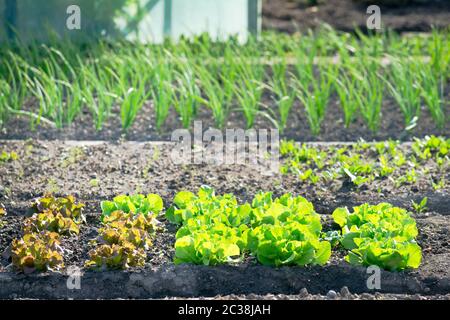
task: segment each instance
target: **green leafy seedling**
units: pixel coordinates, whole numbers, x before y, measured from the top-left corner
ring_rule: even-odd
[[[416,203],[413,199],[412,201],[412,205],[415,211],[419,214],[424,212],[428,209],[427,207],[427,203],[428,199],[429,198],[425,197],[418,203]]]

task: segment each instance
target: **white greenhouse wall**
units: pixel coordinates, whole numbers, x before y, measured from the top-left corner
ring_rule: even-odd
[[[172,15],[172,27],[170,35],[176,39],[183,34],[188,35],[194,35],[207,32],[214,38],[223,39],[231,35],[238,35],[240,40],[243,41],[246,39],[248,31],[248,1],[244,0],[210,1],[212,0],[192,0],[188,1],[182,0],[173,0]]]
[[[181,35],[190,36],[207,32],[215,39],[222,40],[230,36],[238,36],[240,41],[245,41],[250,32],[257,33],[260,28],[260,16],[261,0],[138,0],[142,8],[147,11],[132,32],[126,32],[128,23],[126,16],[135,17],[137,5],[122,7],[118,10],[109,8],[106,0],[12,0],[17,2],[16,23],[14,28],[22,40],[45,40],[48,36],[48,30],[52,29],[60,35],[75,38],[98,37],[106,35],[113,37],[122,35],[131,40],[139,40],[143,42],[161,42],[167,35],[177,40]],[[67,7],[72,4],[78,5],[81,10],[81,30],[70,30],[66,29]],[[5,5],[9,0],[0,0],[0,39],[6,39],[6,28]]]

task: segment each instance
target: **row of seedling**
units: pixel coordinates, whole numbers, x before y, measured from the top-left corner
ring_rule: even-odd
[[[196,194],[186,191],[181,191],[175,195],[172,206],[167,209],[164,218],[179,226],[176,236],[174,264],[186,263],[207,265],[234,264],[247,261],[246,257],[251,257],[264,265],[272,266],[295,265],[326,265],[332,254],[332,250],[341,246],[348,251],[346,261],[356,265],[377,265],[388,270],[395,271],[418,267],[421,262],[421,250],[415,239],[418,233],[415,221],[406,210],[384,203],[373,206],[366,204],[353,208],[353,214],[345,208],[337,208],[332,216],[339,228],[323,232],[322,217],[315,212],[313,205],[303,197],[285,194],[275,199],[270,192],[261,192],[255,195],[251,203],[240,204],[233,194],[216,195],[213,189],[203,185]],[[96,239],[92,240],[88,259],[85,263],[86,268],[97,270],[125,269],[145,266],[148,250],[156,233],[160,228],[157,218],[163,208],[162,198],[155,194],[143,195],[117,196],[111,201],[102,201],[101,227]],[[75,204],[74,197],[58,198],[47,196],[33,203],[33,208],[37,213],[24,221],[24,237],[12,241],[11,254],[13,266],[24,272],[64,269],[64,250],[61,246],[60,237],[79,234],[79,224],[85,223],[81,210],[84,204]]]
[[[93,247],[89,252],[89,259],[85,263],[85,267],[98,270],[113,269],[124,269],[132,267],[143,267],[146,259],[146,251],[152,244],[151,240],[158,228],[155,217],[162,209],[162,200],[159,196],[150,194],[146,196],[140,195],[130,196],[118,196],[112,201],[102,201],[102,226],[98,231],[98,237],[90,242]],[[23,223],[23,237],[19,239],[14,239],[11,245],[10,254],[13,265],[19,270],[26,273],[37,271],[60,270],[64,268],[64,261],[65,249],[61,244],[61,237],[79,236],[81,225],[87,223],[82,212],[84,204],[75,202],[74,196],[62,197],[55,197],[51,195],[47,195],[34,202],[31,208],[35,213],[30,218],[26,218]],[[6,213],[2,207],[0,211],[0,217]]]
[[[418,233],[415,221],[406,210],[384,203],[373,206],[366,204],[353,208],[354,212],[350,213],[347,208],[337,208],[332,215],[335,223],[340,226],[341,230],[322,231],[321,216],[316,213],[312,204],[302,197],[286,194],[274,199],[271,192],[261,192],[254,197],[251,203],[239,204],[233,194],[215,195],[213,188],[202,186],[197,195],[183,190],[175,196],[173,206],[167,210],[166,216],[170,221],[181,225],[176,235],[175,252],[175,263],[190,263],[210,265],[241,262],[248,255],[254,257],[260,264],[272,266],[295,265],[299,266],[310,265],[324,265],[329,261],[333,249],[340,245],[349,252],[345,259],[351,264],[368,266],[375,265],[391,271],[395,271],[412,268],[418,268],[421,262],[421,249],[415,240]]]
[[[379,127],[384,99],[389,95],[394,100],[403,114],[406,129],[412,129],[419,119],[422,105],[426,105],[438,128],[443,128],[447,120],[445,110],[448,103],[445,96],[450,64],[450,49],[447,32],[435,31],[430,37],[398,38],[391,34],[366,36],[360,33],[358,38],[330,30],[316,34],[308,34],[303,37],[266,35],[259,42],[252,38],[244,46],[232,40],[218,44],[205,37],[173,43],[168,41],[161,45],[149,45],[122,43],[114,44],[101,43],[82,50],[71,44],[63,45],[57,42],[48,45],[6,46],[0,50],[4,63],[0,68],[0,117],[4,121],[13,114],[29,117],[33,126],[43,122],[47,125],[58,127],[69,125],[86,109],[91,113],[96,129],[100,129],[110,116],[119,115],[124,131],[131,126],[147,104],[153,108],[155,128],[162,130],[169,114],[174,111],[184,127],[189,127],[201,108],[208,108],[218,128],[224,127],[232,112],[243,113],[247,127],[253,126],[257,117],[266,117],[282,130],[288,125],[288,116],[295,107],[305,111],[312,134],[318,134],[332,98],[338,96],[344,116],[344,122],[347,127],[358,117],[362,118],[371,130],[376,131]],[[420,55],[411,58],[409,54]]]
[[[420,181],[422,185],[426,183],[436,190],[444,188],[446,184],[446,173],[449,169],[450,163],[450,139],[433,136],[428,136],[422,139],[417,139],[409,145],[401,144],[397,141],[386,141],[371,143],[360,141],[352,145],[333,146],[322,149],[304,144],[296,144],[295,142],[282,140],[280,147],[280,154],[282,158],[281,174],[293,174],[305,183],[313,184],[322,183],[330,187],[337,181],[350,184],[355,187],[359,187],[383,180],[391,183],[396,188],[405,185],[414,185]],[[430,174],[433,169],[435,177]]]

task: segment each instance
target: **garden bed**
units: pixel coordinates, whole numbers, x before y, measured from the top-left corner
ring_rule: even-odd
[[[322,23],[326,23],[339,30],[349,31],[353,31],[355,27],[366,29],[366,10],[369,4],[359,4],[352,0],[334,0],[318,1],[320,5],[314,6],[307,6],[308,0],[267,0],[263,2],[263,28],[271,30],[274,29],[279,31],[292,33],[298,30],[304,30],[321,26]],[[436,27],[448,27],[450,19],[450,4],[445,1],[438,1],[422,1],[422,3],[404,4],[396,6],[381,6],[382,19],[384,27],[401,32],[419,31],[426,32],[430,31],[432,24]],[[386,1],[371,1],[370,4],[379,4]]]
[[[450,124],[448,117],[450,94],[450,55],[449,36],[450,4],[444,0],[405,0],[405,6],[381,6],[383,32],[365,31],[367,1],[339,0],[263,0],[263,33],[242,44],[233,37],[221,43],[205,35],[157,44],[103,40],[82,47],[63,39],[51,39],[48,44],[10,42],[1,47],[0,82],[0,299],[171,299],[190,298],[213,299],[450,299]],[[369,279],[380,269],[380,284]],[[424,31],[429,33],[402,34],[406,31]],[[182,150],[175,143],[183,140]]]
[[[62,246],[69,250],[64,255],[66,267],[61,273],[51,273],[24,275],[16,272],[6,259],[2,258],[0,276],[0,298],[161,298],[167,296],[193,296],[284,294],[298,295],[303,287],[313,294],[327,295],[328,290],[338,291],[346,285],[353,294],[374,293],[366,287],[367,274],[365,268],[353,266],[342,260],[345,253],[341,250],[333,251],[330,261],[326,266],[273,268],[260,265],[251,257],[234,266],[217,266],[173,265],[175,234],[177,228],[162,217],[163,231],[158,232],[148,253],[145,268],[126,271],[93,272],[84,269],[80,290],[68,290],[66,270],[70,266],[82,267],[88,256],[89,241],[96,237],[100,222],[100,202],[122,193],[157,193],[161,195],[167,208],[178,191],[187,189],[194,192],[202,185],[209,184],[220,194],[231,192],[241,201],[250,201],[259,190],[272,191],[277,197],[286,192],[303,196],[313,203],[317,212],[322,215],[325,230],[336,229],[330,215],[336,207],[357,205],[367,202],[371,203],[386,202],[414,211],[412,201],[418,202],[424,197],[428,197],[427,209],[414,214],[419,231],[418,244],[422,247],[423,257],[421,266],[417,270],[398,272],[382,271],[380,292],[387,294],[418,294],[424,296],[447,295],[450,291],[450,244],[448,237],[450,222],[449,185],[445,185],[439,190],[434,190],[428,179],[432,177],[449,179],[448,171],[439,172],[429,160],[422,167],[428,169],[428,176],[420,176],[415,183],[394,187],[389,179],[376,181],[360,188],[350,187],[339,180],[331,185],[322,182],[312,185],[291,174],[285,175],[264,176],[251,165],[216,166],[212,165],[174,165],[167,156],[174,146],[170,143],[28,141],[1,141],[2,149],[17,152],[18,159],[0,164],[0,202],[4,204],[8,213],[5,226],[0,229],[0,253],[6,250],[13,238],[21,237],[21,223],[28,214],[30,201],[48,191],[61,195],[73,194],[86,205],[87,224],[81,225],[80,235],[63,238]],[[317,146],[321,151],[331,147],[329,143]],[[406,144],[399,148],[409,148]]]
[[[427,135],[437,135],[450,136],[450,123],[446,122],[444,128],[438,130],[425,105],[421,109],[421,116],[416,127],[409,131],[404,130],[404,120],[399,115],[398,104],[388,96],[383,103],[381,127],[375,132],[369,130],[361,118],[355,119],[347,129],[343,122],[343,112],[339,105],[339,98],[335,93],[332,97],[323,122],[321,126],[322,130],[318,135],[312,135],[305,111],[299,101],[295,102],[290,112],[290,120],[281,136],[298,141],[354,141],[357,136],[369,141],[376,140],[396,139],[409,140],[413,137],[423,138]],[[172,131],[183,127],[176,113],[170,113],[163,130],[158,130],[154,127],[155,113],[152,101],[147,101],[137,116],[135,121],[127,132],[123,132],[120,121],[120,111],[118,106],[100,131],[95,130],[92,114],[86,110],[80,117],[76,118],[74,123],[67,127],[58,129],[42,123],[32,131],[30,124],[30,118],[21,116],[12,116],[0,133],[0,139],[25,139],[29,138],[47,140],[108,140],[113,141],[122,138],[133,141],[151,141],[170,140]],[[201,121],[204,130],[215,126],[211,111],[206,108],[201,108],[195,120]],[[233,112],[225,128],[246,128],[246,120],[240,112]],[[273,127],[272,123],[263,116],[258,116],[255,122],[253,129],[267,129]],[[269,106],[275,113],[277,108],[268,92],[263,96],[262,103]],[[445,98],[450,101],[450,84],[447,84]],[[33,104],[27,108],[32,110],[38,107]]]
[[[139,192],[156,192],[161,195],[165,203],[170,203],[177,191],[186,189],[194,191],[204,184],[210,185],[219,193],[233,192],[240,201],[250,201],[256,193],[262,190],[271,190],[277,197],[286,192],[303,195],[312,202],[319,213],[329,213],[337,207],[344,205],[353,206],[367,201],[374,202],[385,201],[411,209],[411,200],[417,201],[425,197],[430,197],[427,206],[432,210],[444,215],[450,215],[450,209],[448,197],[450,186],[446,183],[442,189],[435,191],[430,183],[430,177],[437,181],[440,177],[449,178],[449,172],[440,173],[427,162],[424,166],[430,165],[430,172],[421,176],[415,184],[407,184],[397,187],[388,179],[375,181],[359,188],[351,188],[338,180],[332,185],[319,183],[315,185],[305,183],[293,175],[277,175],[267,177],[250,165],[231,165],[227,166],[201,165],[176,165],[172,163],[169,156],[174,144],[152,142],[144,143],[132,142],[42,141],[29,140],[25,141],[2,141],[2,150],[15,151],[18,155],[18,160],[5,163],[0,166],[1,178],[0,200],[12,215],[24,215],[30,201],[46,192],[53,192],[57,194],[72,194],[88,205],[89,212],[100,212],[98,200],[111,198],[116,194]],[[330,148],[325,143],[322,148]]]
[[[171,259],[173,255],[174,229],[170,228],[157,235],[144,269],[132,269],[128,271],[105,271],[99,272],[82,270],[81,290],[67,290],[68,275],[65,270],[61,273],[25,274],[18,273],[10,268],[0,270],[0,298],[37,298],[44,299],[67,298],[85,298],[89,299],[126,298],[198,297],[234,294],[239,295],[260,294],[298,294],[305,287],[309,293],[326,295],[329,290],[339,291],[345,285],[353,294],[371,293],[375,292],[404,295],[447,295],[450,291],[450,247],[446,236],[450,227],[450,218],[434,214],[425,217],[417,219],[421,234],[418,242],[424,249],[424,262],[418,270],[405,272],[393,272],[381,271],[381,290],[368,290],[366,283],[368,276],[365,268],[350,265],[342,259],[342,254],[334,253],[329,264],[323,267],[287,267],[275,268],[258,265],[251,261],[235,266],[219,266],[173,265]],[[62,245],[71,253],[66,256],[66,267],[75,266],[81,267],[87,257],[88,241],[95,237],[99,223],[92,217],[86,226],[82,227],[80,236],[63,242]],[[3,250],[7,242],[21,233],[16,231],[21,227],[16,216],[7,220],[13,227],[3,232],[0,241]],[[2,264],[8,264],[3,258]]]
[[[0,53],[8,61],[1,70],[4,76],[0,81],[0,139],[87,140],[115,140],[123,138],[134,141],[169,140],[172,132],[180,128],[192,128],[195,120],[201,121],[204,128],[278,128],[282,137],[302,141],[342,141],[399,139],[403,141],[432,134],[449,136],[449,124],[446,120],[450,95],[448,74],[450,51],[448,45],[449,31],[437,30],[430,34],[404,37],[390,31],[373,35],[345,33],[324,27],[314,32],[294,35],[274,33],[261,34],[261,40],[252,39],[244,46],[231,40],[219,44],[204,36],[175,43],[166,42],[159,45],[115,43],[96,43],[82,50],[62,41],[53,43],[50,50],[33,43],[28,50],[19,51],[13,46],[5,46]]]

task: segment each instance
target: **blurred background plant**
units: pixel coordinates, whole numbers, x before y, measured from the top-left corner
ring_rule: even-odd
[[[0,28],[0,38],[5,36],[10,39],[19,34],[22,41],[26,41],[28,37],[44,39],[50,27],[59,34],[63,35],[66,30],[67,8],[71,5],[77,5],[83,9],[81,22],[83,32],[78,35],[83,38],[87,35],[94,37],[103,36],[110,36],[127,35],[134,32],[138,33],[139,22],[143,19],[145,15],[158,1],[152,0],[143,1],[139,0],[50,0],[43,1],[27,0],[0,0],[0,21],[3,21],[3,28]],[[121,28],[119,28],[119,19]],[[1,34],[2,31],[7,34]]]

